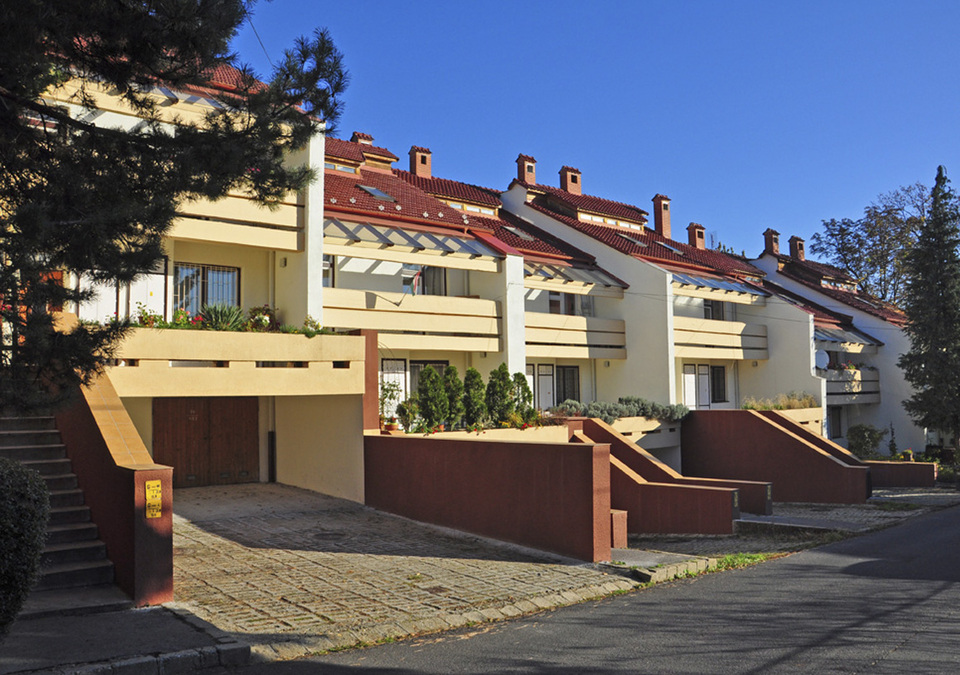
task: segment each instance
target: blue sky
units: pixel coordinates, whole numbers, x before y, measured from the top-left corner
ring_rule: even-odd
[[[339,137],[363,130],[402,159],[395,165],[405,169],[411,144],[432,149],[434,175],[504,190],[512,179],[518,153],[535,156],[539,182],[556,186],[561,165],[581,169],[584,192],[639,205],[649,211],[654,193],[671,196],[674,237],[684,241],[686,224],[699,221],[722,242],[753,256],[760,252],[765,227],[809,239],[826,218],[857,217],[878,194],[919,181],[931,186],[939,163],[960,182],[960,3],[949,1],[677,1],[423,2],[274,0],[255,5],[253,23],[272,59],[316,27],[327,27],[344,55],[351,77]],[[265,52],[248,25],[233,46],[262,76],[270,74]]]

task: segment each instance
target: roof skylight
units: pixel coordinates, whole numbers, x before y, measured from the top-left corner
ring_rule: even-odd
[[[508,225],[504,225],[504,229],[508,231],[522,239],[528,241],[537,241],[534,237],[527,233],[514,226]]]
[[[379,200],[391,202],[396,202],[395,198],[379,189],[368,185],[357,184],[357,187]]]

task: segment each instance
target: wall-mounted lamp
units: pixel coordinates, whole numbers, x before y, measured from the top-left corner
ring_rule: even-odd
[[[606,367],[610,367],[610,361],[608,360],[604,362],[604,366]]]
[[[758,367],[758,361],[753,361],[752,364],[753,367]]]
[[[287,267],[288,261],[287,262],[287,257],[281,257],[279,263],[279,267],[283,268]]]

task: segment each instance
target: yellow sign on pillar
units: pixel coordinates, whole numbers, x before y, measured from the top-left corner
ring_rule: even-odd
[[[162,492],[160,480],[145,481],[145,484],[146,518],[160,518],[162,510]]]

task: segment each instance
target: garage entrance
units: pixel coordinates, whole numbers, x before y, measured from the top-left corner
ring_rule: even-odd
[[[153,403],[153,454],[156,462],[174,467],[173,478],[175,488],[255,482],[259,479],[258,401],[257,397],[179,397],[175,398],[154,398]]]

